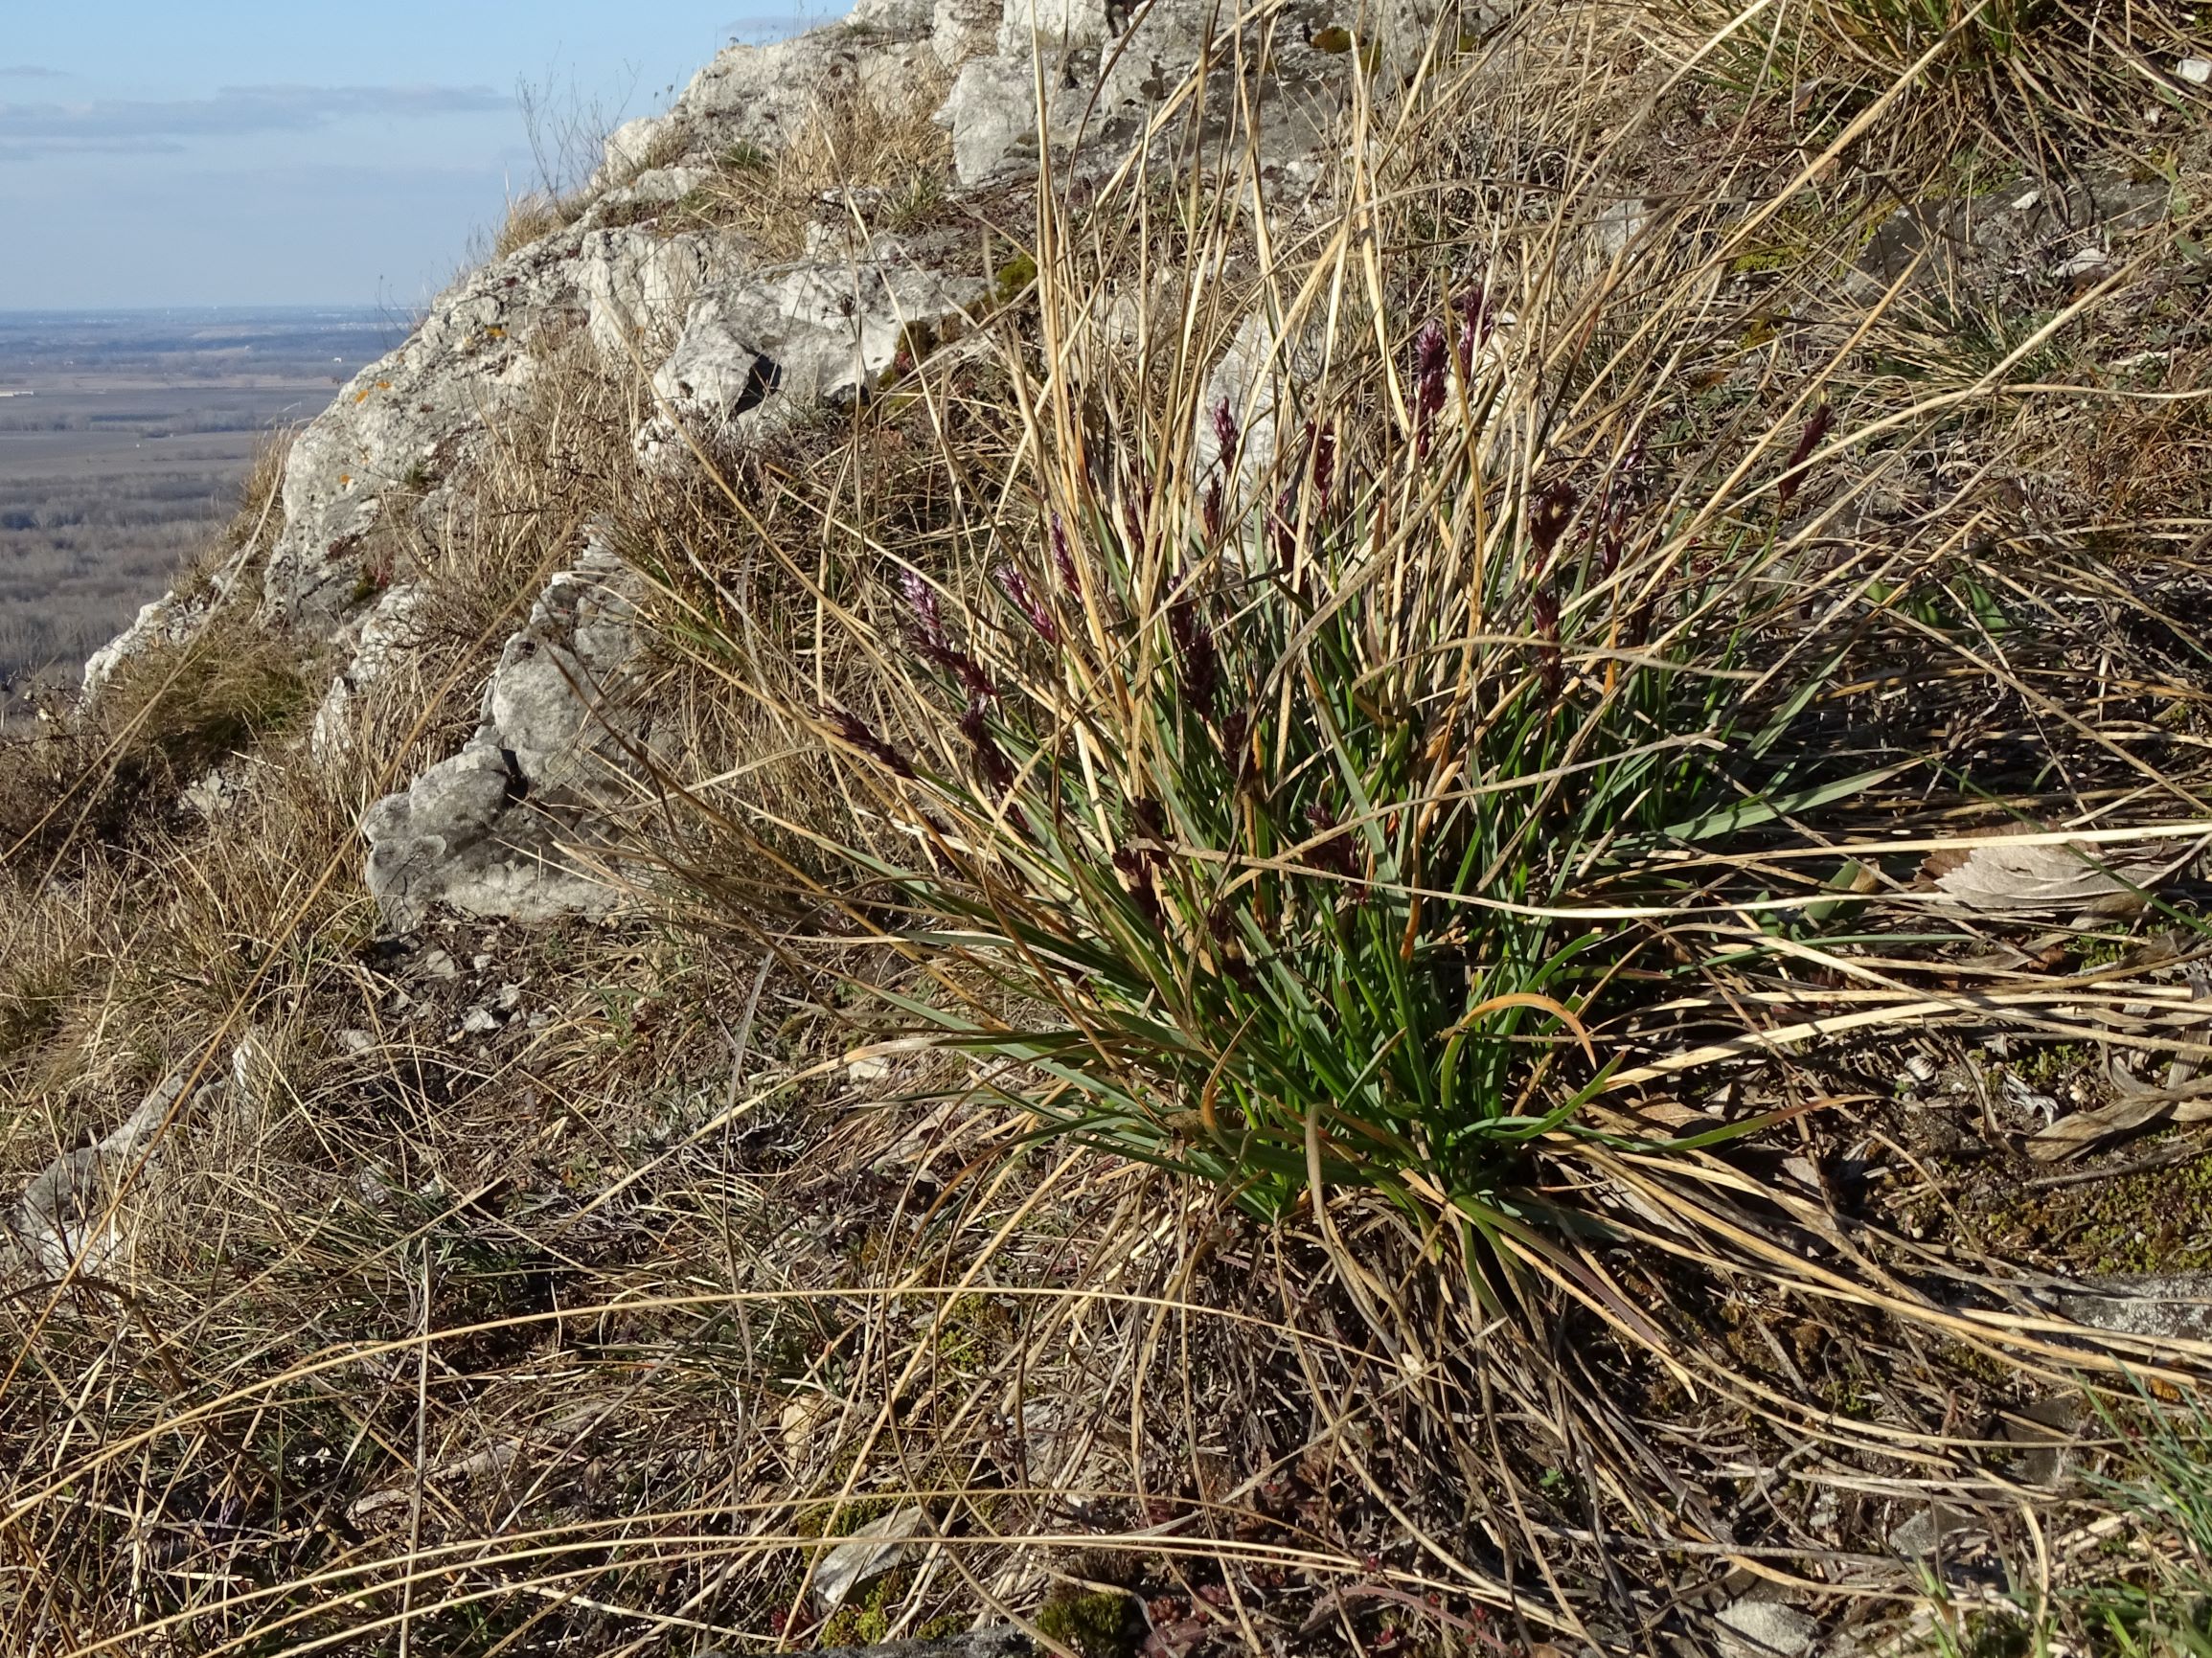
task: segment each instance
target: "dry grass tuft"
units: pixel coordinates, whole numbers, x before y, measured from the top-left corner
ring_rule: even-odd
[[[898,87],[865,87],[823,96],[787,145],[772,155],[743,145],[715,156],[713,180],[675,206],[677,220],[734,225],[771,259],[796,258],[808,249],[810,231],[820,223],[865,238],[876,231],[905,235],[930,224],[941,215],[951,175],[949,135],[933,121],[949,79],[921,74]]]
[[[1675,0],[1657,9],[1680,24],[1682,54],[1741,95],[1770,99],[1784,105],[1797,129],[1822,145],[1856,125],[1881,149],[1879,166],[1906,178],[1916,170],[1940,170],[1965,148],[2010,154],[2030,165],[2062,169],[2084,142],[2148,142],[2204,119],[2204,94],[2176,69],[2211,40],[2189,7],[2163,4],[2131,7],[2118,12],[2061,0],[1796,0],[1749,11],[1705,0]]]
[[[567,197],[549,191],[532,191],[521,193],[509,202],[507,214],[491,244],[491,260],[502,260],[573,223],[584,204],[581,199]]]

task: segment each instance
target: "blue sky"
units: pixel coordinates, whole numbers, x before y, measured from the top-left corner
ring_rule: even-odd
[[[503,215],[508,194],[534,187],[540,173],[520,89],[542,109],[539,148],[561,151],[564,133],[662,109],[692,74],[732,38],[772,39],[841,7],[811,0],[0,0],[0,309],[280,304],[382,305],[405,310],[448,280]]]

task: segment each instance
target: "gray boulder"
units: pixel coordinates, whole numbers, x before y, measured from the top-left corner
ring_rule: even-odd
[[[531,348],[544,329],[586,325],[604,350],[633,350],[654,315],[676,308],[715,267],[716,246],[703,238],[661,238],[646,227],[558,232],[477,271],[442,294],[406,343],[353,379],[331,407],[303,429],[290,451],[284,481],[285,526],[271,553],[262,586],[262,611],[270,622],[325,636],[373,599],[392,574],[369,566],[370,534],[402,491],[428,522],[442,515],[452,476],[492,422],[517,408],[538,375],[541,359]]]
[[[720,445],[800,413],[864,396],[893,365],[903,344],[964,321],[988,289],[980,277],[952,276],[904,258],[873,258],[842,263],[807,263],[781,267],[703,293],[694,304],[673,351],[652,380],[658,412],[635,435],[640,459],[657,471],[679,466],[689,449],[684,434],[704,444]]]
[[[726,49],[694,78],[673,107],[671,116],[699,134],[703,148],[723,150],[741,146],[771,154],[794,139],[821,100],[905,93],[924,72],[940,67],[929,38],[931,12],[918,3],[865,5],[848,19],[767,45],[737,44]]]
[[[1059,158],[1095,171],[1116,166],[1142,143],[1164,102],[1178,92],[1205,52],[1215,67],[1207,77],[1197,137],[1206,144],[1222,138],[1241,110],[1249,110],[1262,169],[1280,172],[1311,156],[1347,102],[1361,66],[1358,55],[1315,50],[1305,39],[1339,18],[1316,0],[1273,17],[1266,27],[1218,0],[1159,0],[1126,8],[1095,0],[1007,0],[993,54],[967,59],[938,118],[949,129],[959,180],[974,186],[1038,168],[1041,138]],[[1375,24],[1390,48],[1377,63],[1415,60],[1438,14],[1409,2]],[[1182,111],[1170,118],[1161,153],[1176,152],[1187,133]],[[1041,85],[1045,101],[1040,124],[1038,93]]]
[[[627,699],[637,676],[638,643],[634,579],[614,553],[594,542],[572,569],[557,576],[535,604],[527,625],[509,640],[484,698],[482,724],[459,753],[423,772],[406,791],[378,800],[363,817],[369,888],[394,930],[412,930],[439,904],[470,916],[541,921],[567,915],[603,915],[618,907],[622,894],[607,873],[617,819],[650,731]]]
[[[352,750],[356,709],[362,695],[410,661],[421,641],[420,624],[424,594],[419,584],[404,581],[386,590],[369,611],[342,629],[337,642],[350,656],[347,665],[333,678],[319,705],[309,734],[309,754],[320,762],[331,765],[344,760]]]

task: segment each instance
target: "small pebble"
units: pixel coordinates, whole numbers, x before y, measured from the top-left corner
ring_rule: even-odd
[[[2176,73],[2182,80],[2195,85],[2204,85],[2212,81],[2212,59],[2194,57],[2180,58],[2176,65]]]

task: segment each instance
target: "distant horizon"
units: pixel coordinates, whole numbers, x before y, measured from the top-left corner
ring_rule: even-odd
[[[370,29],[349,14],[280,0],[214,0],[187,9],[143,0],[103,0],[102,5],[11,10],[0,87],[0,313],[117,312],[218,308],[379,310],[408,316],[475,263],[517,195],[580,183],[599,159],[598,138],[625,119],[665,110],[692,77],[731,42],[779,39],[844,10],[813,0],[673,0],[643,9],[582,0],[387,0]]]
[[[191,302],[118,305],[0,307],[0,318],[47,316],[159,315],[179,312],[242,312],[260,315],[282,311],[377,314],[388,308],[376,303],[279,301],[275,302],[230,301],[222,302]]]

